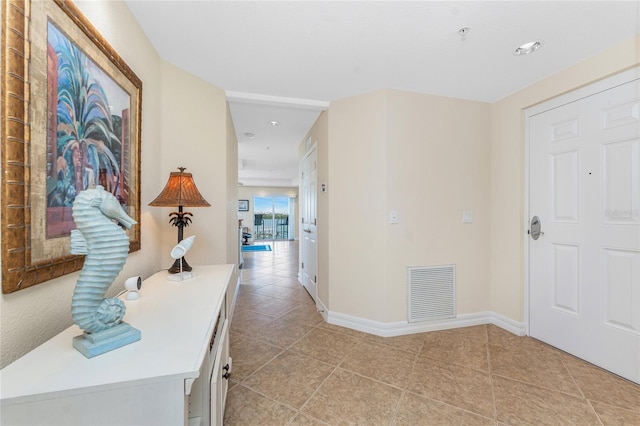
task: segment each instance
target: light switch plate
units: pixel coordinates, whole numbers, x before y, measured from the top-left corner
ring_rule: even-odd
[[[463,211],[462,216],[462,222],[465,223],[472,223],[473,221],[473,215],[472,211]]]
[[[390,223],[393,224],[397,224],[398,222],[398,215],[397,211],[391,211],[390,214]]]

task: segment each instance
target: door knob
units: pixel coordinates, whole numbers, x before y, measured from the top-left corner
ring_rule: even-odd
[[[530,225],[530,234],[533,240],[537,240],[541,235],[544,235],[544,233],[541,229],[541,222],[538,216],[534,216],[531,220]]]

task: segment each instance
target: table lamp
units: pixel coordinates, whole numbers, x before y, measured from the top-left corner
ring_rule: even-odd
[[[192,213],[183,211],[183,207],[209,207],[210,205],[203,197],[198,190],[193,180],[192,174],[184,172],[186,168],[178,166],[179,172],[171,172],[167,183],[161,193],[148,205],[159,207],[178,207],[178,211],[170,213],[170,223],[178,228],[178,244],[183,240],[183,228],[190,224]],[[182,271],[191,271],[192,267],[187,262],[184,256],[177,259],[168,271],[172,274],[180,273]]]

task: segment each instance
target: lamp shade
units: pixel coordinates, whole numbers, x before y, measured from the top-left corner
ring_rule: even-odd
[[[185,168],[179,167],[180,172],[171,172],[167,183],[162,191],[149,205],[159,207],[174,207],[178,206],[201,207],[211,206],[203,197],[198,190],[193,180],[192,174],[184,172]]]

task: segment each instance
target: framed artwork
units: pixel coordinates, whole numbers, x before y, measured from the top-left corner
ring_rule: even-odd
[[[239,200],[238,203],[238,211],[249,211],[249,200]]]
[[[2,292],[9,293],[59,277],[82,268],[84,257],[70,254],[70,232],[75,226],[72,216],[72,206],[76,196],[82,190],[100,185],[116,196],[129,216],[139,222],[128,231],[131,251],[140,250],[140,149],[142,82],[70,0],[41,1],[5,0],[2,4],[2,55],[4,62],[1,102],[2,154],[1,222],[2,230]]]

